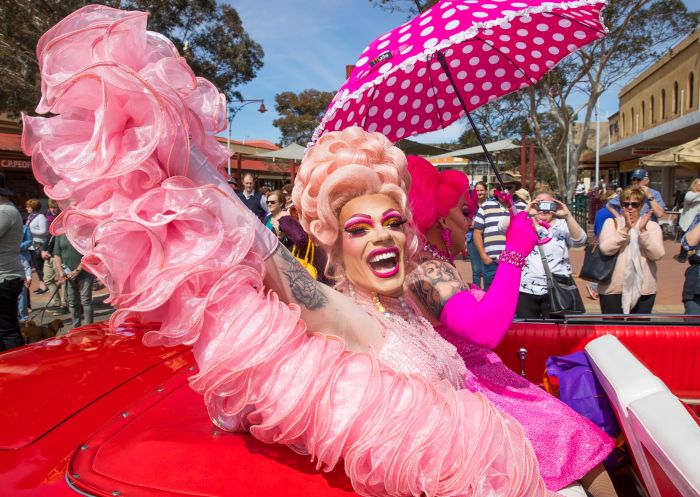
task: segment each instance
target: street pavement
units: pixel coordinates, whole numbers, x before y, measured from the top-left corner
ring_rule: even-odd
[[[653,313],[678,314],[683,314],[684,309],[681,299],[681,292],[687,265],[678,262],[672,257],[679,252],[679,243],[667,239],[664,243],[666,254],[657,264],[658,290]],[[66,329],[71,329],[71,316],[67,313],[63,313],[57,316],[52,314],[56,309],[55,302],[49,302],[49,292],[41,295],[31,294],[31,301],[32,312],[31,317],[39,325],[47,323],[57,318],[62,320]],[[570,249],[570,258],[574,271],[574,275],[588,313],[600,314],[599,302],[590,298],[585,288],[586,282],[577,277],[583,262],[584,252],[583,248]],[[95,323],[108,319],[113,311],[112,307],[104,301],[109,295],[102,285],[93,292]],[[468,261],[456,260],[456,266],[465,281],[471,281],[471,266]],[[31,287],[32,291],[39,287],[35,276]]]

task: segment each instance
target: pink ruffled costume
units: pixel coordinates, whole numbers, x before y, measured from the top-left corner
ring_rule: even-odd
[[[53,225],[56,232],[64,232],[84,255],[83,265],[101,279],[110,291],[110,302],[119,308],[110,319],[113,326],[130,318],[162,322],[160,329],[145,336],[147,344],[192,344],[200,370],[191,380],[192,388],[202,393],[212,420],[225,430],[247,430],[260,441],[280,443],[311,457],[319,468],[332,468],[341,458],[355,489],[360,495],[497,496],[540,496],[546,493],[533,451],[516,422],[496,410],[482,395],[455,389],[446,381],[428,382],[422,375],[398,373],[380,362],[373,353],[349,353],[341,340],[307,331],[297,306],[282,304],[275,293],[263,290],[264,260],[255,250],[255,218],[232,193],[212,164],[221,164],[226,155],[212,135],[225,127],[225,100],[210,83],[194,75],[167,38],[146,31],[146,14],[90,5],[67,17],[42,37],[37,49],[42,75],[43,96],[37,111],[57,114],[52,118],[24,117],[23,150],[33,157],[34,174],[65,210]],[[429,377],[436,367],[427,360],[419,360],[415,370]],[[449,364],[448,359],[438,354],[439,363]]]

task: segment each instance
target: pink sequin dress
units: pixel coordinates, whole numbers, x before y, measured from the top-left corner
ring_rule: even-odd
[[[191,344],[199,368],[190,385],[202,395],[212,421],[226,430],[246,430],[263,442],[283,444],[315,461],[317,469],[330,469],[342,462],[356,492],[365,496],[541,497],[547,492],[538,471],[537,460],[518,423],[500,413],[483,395],[456,388],[463,376],[454,348],[437,344],[434,331],[428,341],[404,342],[400,333],[389,340],[382,359],[396,367],[392,370],[372,352],[349,353],[341,339],[307,331],[297,306],[285,304],[262,284],[266,267],[255,246],[255,218],[236,197],[214,165],[224,162],[227,154],[214,138],[226,125],[226,101],[209,82],[195,76],[169,40],[146,30],[146,14],[90,5],[75,12],[45,33],[36,48],[42,75],[42,99],[37,110],[52,117],[24,117],[23,151],[32,157],[34,175],[64,210],[51,229],[65,234],[83,255],[83,266],[105,283],[116,311],[111,316],[112,326],[129,319],[161,323],[160,328],[145,335],[148,345]],[[415,355],[410,366],[401,353]]]

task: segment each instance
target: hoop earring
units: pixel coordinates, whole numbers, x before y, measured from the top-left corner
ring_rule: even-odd
[[[441,232],[441,236],[442,240],[445,245],[447,253],[449,254],[451,253],[452,241],[451,233],[449,229],[445,226]]]

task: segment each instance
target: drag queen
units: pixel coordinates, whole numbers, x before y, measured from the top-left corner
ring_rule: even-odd
[[[538,240],[531,220],[524,211],[514,218],[509,229],[504,252],[493,283],[486,293],[469,290],[453,265],[454,255],[461,252],[469,224],[464,212],[468,179],[464,173],[451,170],[440,172],[429,162],[421,157],[408,156],[408,164],[411,180],[409,200],[416,227],[425,240],[418,267],[408,277],[407,286],[412,297],[420,304],[423,314],[443,337],[456,347],[466,366],[465,387],[474,392],[480,392],[504,413],[508,413],[521,424],[537,455],[541,474],[548,489],[560,490],[579,478],[594,496],[616,496],[609,478],[601,463],[614,447],[614,441],[595,425],[560,401],[506,367],[496,353],[492,351],[505,334],[514,317],[518,298],[521,271],[524,261],[519,259],[518,254],[531,252]],[[552,422],[556,423],[556,430],[552,430]]]
[[[310,234],[325,246],[346,295],[316,282],[237,199],[215,167],[227,157],[212,135],[225,127],[225,100],[208,81],[196,77],[168,40],[146,30],[146,14],[90,5],[67,17],[43,36],[36,47],[42,74],[42,98],[36,110],[54,117],[24,117],[23,150],[32,157],[34,174],[64,210],[51,229],[65,234],[84,255],[83,265],[106,285],[116,309],[110,320],[114,326],[130,318],[162,324],[144,336],[150,345],[191,344],[200,369],[190,386],[202,394],[212,421],[224,430],[246,430],[259,440],[283,444],[315,461],[318,468],[330,469],[342,460],[355,491],[366,496],[542,496],[547,492],[539,474],[536,457],[519,424],[495,408],[484,396],[464,389],[465,368],[454,347],[443,341],[402,295],[405,276],[412,268],[419,249],[406,200],[406,158],[381,135],[354,128],[326,135],[307,153],[293,194]]]

